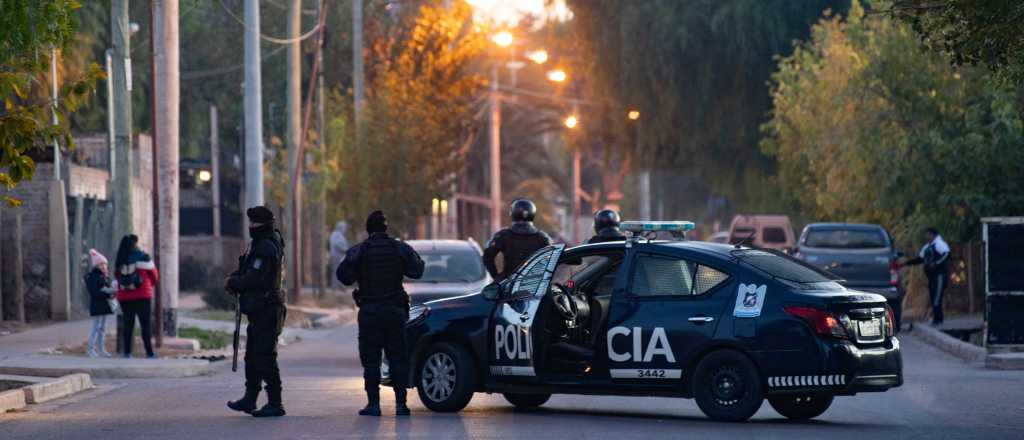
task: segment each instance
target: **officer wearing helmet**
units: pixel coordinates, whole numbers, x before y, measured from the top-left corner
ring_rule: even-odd
[[[484,251],[483,260],[488,271],[495,280],[499,281],[503,280],[513,273],[522,263],[538,250],[551,244],[551,239],[546,233],[538,229],[533,223],[536,212],[536,205],[528,199],[517,199],[511,203],[510,209],[511,225],[496,232],[492,237]],[[498,270],[494,259],[499,253],[502,254],[504,263],[502,269]]]
[[[624,241],[626,237],[619,228],[620,222],[620,215],[614,210],[608,209],[604,209],[595,213],[594,218],[594,225],[595,235],[586,242],[589,244],[616,241]]]

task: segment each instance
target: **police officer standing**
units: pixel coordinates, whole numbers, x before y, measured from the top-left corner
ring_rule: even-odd
[[[551,239],[546,233],[536,228],[533,223],[536,213],[536,205],[528,199],[515,199],[510,208],[510,214],[513,224],[496,232],[492,237],[484,251],[483,260],[485,266],[492,277],[497,281],[503,280],[509,276],[527,259],[538,250],[551,244]],[[495,259],[498,253],[502,254],[504,263],[501,271],[497,270]]]
[[[586,242],[589,244],[616,241],[625,241],[626,237],[619,228],[620,222],[620,215],[614,210],[608,209],[604,209],[595,213],[594,218],[594,225],[595,235]]]
[[[367,240],[348,250],[336,273],[338,280],[347,286],[358,283],[358,288],[353,295],[358,306],[358,337],[360,360],[364,370],[364,385],[369,403],[359,411],[360,415],[381,416],[379,389],[381,370],[381,351],[383,350],[389,362],[391,379],[396,399],[396,415],[409,415],[410,411],[406,404],[408,371],[408,355],[404,333],[409,311],[409,298],[403,287],[403,277],[417,279],[422,277],[425,265],[419,255],[407,244],[387,235],[387,219],[381,211],[373,211],[366,221]]]
[[[927,242],[921,249],[918,256],[905,262],[904,266],[923,264],[925,274],[927,278],[931,304],[933,310],[932,317],[932,324],[937,326],[943,324],[943,301],[944,291],[948,284],[950,247],[941,236],[936,228],[930,226],[926,231]],[[899,322],[900,318],[898,313],[895,319]]]
[[[245,360],[245,395],[239,400],[228,402],[228,407],[236,411],[245,412],[257,417],[276,417],[286,415],[281,399],[282,387],[277,360],[277,343],[285,320],[286,312],[281,285],[284,249],[285,244],[280,232],[275,229],[274,214],[264,206],[256,206],[247,210],[251,241],[247,251],[239,259],[239,266],[225,281],[225,290],[239,296],[239,308],[248,318]],[[264,384],[269,403],[256,411],[257,397]]]

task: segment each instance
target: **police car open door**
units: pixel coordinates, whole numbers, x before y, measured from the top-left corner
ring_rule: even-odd
[[[563,243],[540,249],[505,282],[509,286],[498,303],[491,320],[490,350],[489,351],[490,375],[506,379],[518,378],[532,380],[536,377],[531,330],[540,302],[548,292],[554,270],[565,246]]]

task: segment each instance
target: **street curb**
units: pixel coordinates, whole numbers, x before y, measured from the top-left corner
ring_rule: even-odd
[[[0,414],[10,411],[24,408],[27,404],[25,400],[25,394],[21,388],[0,392]]]
[[[985,364],[986,368],[998,370],[1024,370],[1024,353],[999,353],[995,354],[991,354],[986,357]]]
[[[949,335],[924,323],[914,323],[911,334],[931,345],[947,353],[969,362],[980,361],[986,358],[987,353],[986,349],[960,340]]]
[[[77,373],[64,376],[55,380],[43,382],[23,387],[24,394],[26,403],[33,404],[38,404],[65,397],[94,387],[89,374]]]
[[[169,359],[153,360],[137,359],[133,361],[126,360],[122,365],[112,364],[121,360],[112,360],[111,365],[92,365],[74,364],[82,358],[51,355],[32,355],[0,361],[0,374],[13,374],[35,376],[58,377],[81,373],[85,373],[93,378],[185,378],[212,374],[214,370],[209,361],[194,359]]]

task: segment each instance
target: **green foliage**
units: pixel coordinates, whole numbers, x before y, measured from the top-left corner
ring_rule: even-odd
[[[213,349],[219,349],[229,346],[232,342],[233,335],[227,332],[214,330],[207,330],[194,327],[183,327],[178,330],[178,337],[198,340],[200,344],[200,348],[204,350]]]
[[[210,276],[207,276],[202,288],[201,297],[209,308],[219,310],[234,310],[237,304],[236,297],[227,292],[223,287],[224,283],[224,279],[214,274],[227,274],[228,272],[220,268],[213,268],[208,272]]]
[[[982,69],[952,67],[942,55],[926,49],[910,26],[877,14],[866,18],[860,5],[855,2],[848,17],[827,16],[813,27],[811,42],[798,44],[793,55],[782,59],[772,82],[773,111],[770,119],[762,128],[766,136],[761,145],[765,152],[777,158],[779,181],[809,216],[823,220],[880,222],[890,228],[905,245],[917,240],[925,226],[935,225],[953,240],[962,241],[976,235],[979,217],[994,215],[1020,215],[1024,210],[1024,129],[1013,89],[1003,85]]]
[[[1002,78],[1019,85],[1024,83],[1024,30],[1021,25],[1024,20],[1024,2],[1013,0],[949,0],[938,2],[931,0],[896,0],[888,10],[895,16],[909,23],[931,47],[944,53],[957,65],[986,65]]]
[[[660,170],[670,171],[710,185],[696,190],[728,196],[741,208],[757,204],[766,191],[748,192],[749,187],[765,188],[765,175],[772,173],[772,162],[757,149],[758,127],[771,106],[765,83],[776,67],[772,56],[790,52],[792,40],[806,37],[810,26],[826,8],[843,9],[847,1],[814,0],[804,1],[780,0],[747,1],[739,0],[655,0],[632,2],[625,8],[621,0],[569,0],[581,58],[574,77],[583,82],[584,97],[602,104],[601,108],[587,109],[583,116],[594,120],[586,129],[599,128],[585,143],[625,146],[634,154],[634,163]],[[630,139],[629,121],[625,117],[628,109],[638,109],[641,115],[636,140]],[[703,212],[703,202],[696,211],[683,206],[693,212]],[[664,200],[670,203],[676,198],[668,197]]]
[[[458,152],[471,128],[470,104],[479,96],[482,79],[473,71],[473,64],[487,42],[480,30],[468,24],[472,13],[469,6],[459,1],[446,10],[439,0],[426,2],[392,25],[370,30],[367,40],[373,42],[367,68],[366,106],[361,131],[366,134],[360,143],[355,143],[356,127],[351,120],[351,107],[340,103],[347,100],[335,93],[332,107],[340,108],[341,116],[330,119],[326,138],[330,149],[325,163],[329,196],[342,210],[339,217],[348,219],[351,224],[362,224],[367,213],[375,209],[384,209],[396,231],[411,231],[418,216],[429,213],[431,198],[447,196],[455,172],[460,169],[461,159]]]
[[[73,10],[79,7],[77,2],[70,0],[5,0],[0,11],[0,93],[4,106],[0,111],[0,170],[0,190],[12,190],[18,182],[32,178],[36,165],[29,155],[33,150],[56,140],[66,148],[73,147],[66,119],[67,115],[76,110],[93,88],[95,80],[104,76],[96,65],[91,65],[78,81],[66,81],[61,85],[58,102],[53,102],[49,95],[50,52],[52,48],[60,49],[72,39],[74,34],[74,23],[71,16]],[[2,194],[1,199],[12,205],[17,205],[19,201]],[[52,125],[50,111],[57,111],[58,125]]]

